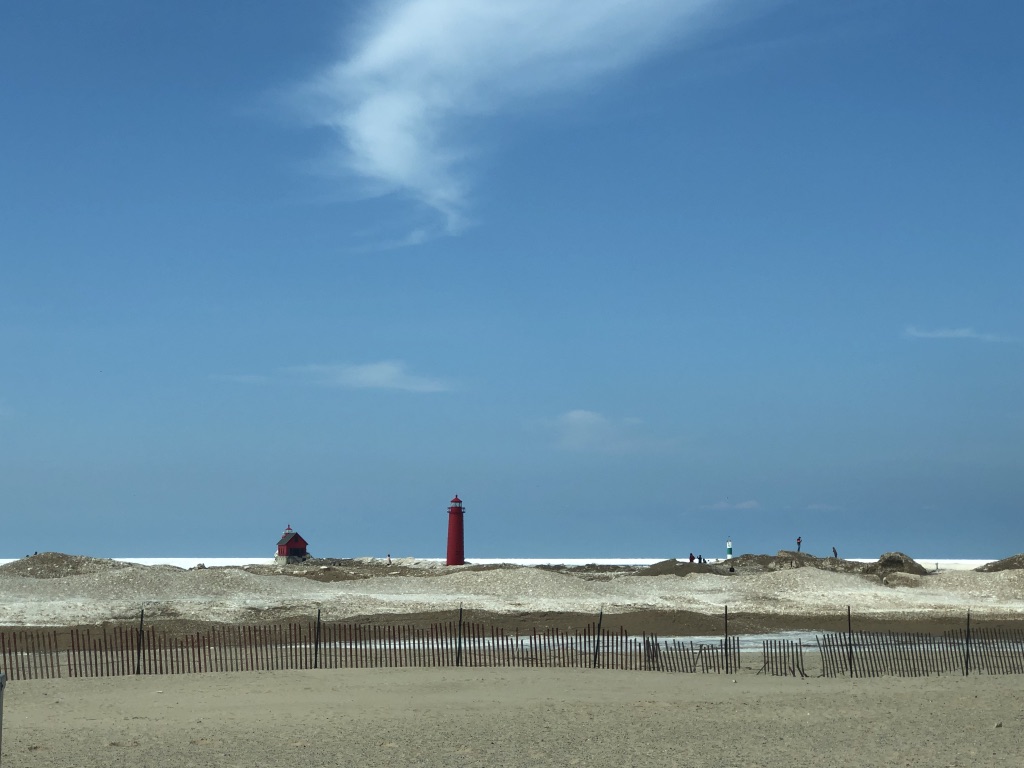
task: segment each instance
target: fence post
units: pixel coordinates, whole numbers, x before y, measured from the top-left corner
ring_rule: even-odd
[[[136,657],[135,674],[137,675],[141,673],[141,665],[143,649],[144,631],[143,622],[144,624],[144,605],[140,610],[140,619],[137,640],[137,650]]]
[[[601,636],[601,629],[603,618],[603,607],[601,607],[599,615],[599,619],[597,625],[595,641],[594,653],[593,657],[592,668],[596,668],[598,666],[600,646]]]
[[[6,686],[7,678],[6,674],[0,671],[0,755],[2,755],[2,743],[3,721],[3,710],[4,690]]]
[[[318,609],[315,633],[314,667],[314,669],[318,669],[319,659],[320,644],[321,632],[321,609]]]
[[[971,634],[970,629],[970,610],[967,611],[967,621],[965,643],[965,653],[964,674],[965,676],[969,675],[970,665],[970,638]]]
[[[729,643],[728,618],[728,607],[726,604],[724,611],[724,625],[725,647],[725,671],[727,675],[730,674]]]
[[[853,658],[852,618],[850,606],[848,604],[848,661],[851,679],[855,676]]]
[[[462,642],[463,614],[463,604],[460,602],[457,637],[456,660],[456,665],[457,667],[461,666]]]

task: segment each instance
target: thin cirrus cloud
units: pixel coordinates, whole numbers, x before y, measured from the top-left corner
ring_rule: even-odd
[[[703,30],[727,8],[738,5],[728,0],[465,0],[396,0],[374,3],[340,59],[294,92],[299,106],[313,123],[331,128],[337,136],[342,172],[362,179],[375,194],[401,192],[440,214],[447,234],[457,233],[467,223],[469,165],[475,150],[467,135],[472,120],[526,108],[538,97],[599,85],[599,81]]]
[[[381,389],[423,393],[444,392],[452,388],[448,382],[440,379],[412,374],[408,371],[404,362],[390,360],[363,364],[316,364],[289,368],[289,372],[303,377],[316,384],[327,386],[351,389]]]
[[[760,503],[755,500],[747,500],[738,502],[720,501],[713,504],[704,506],[704,509],[716,511],[736,511],[755,510],[760,508]]]
[[[838,506],[830,504],[818,503],[813,503],[806,506],[806,511],[819,512],[829,512],[838,511],[842,508]]]
[[[914,326],[907,326],[904,330],[903,337],[914,339],[973,340],[987,342],[1001,342],[1012,341],[1012,339],[992,334],[978,332],[971,328],[949,328],[929,330],[920,329]]]
[[[560,449],[574,452],[623,454],[636,453],[666,447],[669,443],[649,437],[642,432],[642,421],[633,418],[613,419],[597,412],[581,409],[566,411],[556,418],[553,424],[556,435],[556,444]]]

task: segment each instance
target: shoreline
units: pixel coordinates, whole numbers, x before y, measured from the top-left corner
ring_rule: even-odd
[[[674,559],[685,564],[688,557],[676,558],[533,558],[476,558],[469,560],[462,566],[444,566],[444,558],[395,556],[390,560],[396,565],[433,568],[438,567],[455,570],[476,566],[496,566],[503,565],[527,567],[545,566],[579,568],[588,566],[609,567],[629,567],[644,568]],[[118,562],[149,566],[164,565],[186,569],[191,569],[201,566],[210,567],[275,566],[275,558],[271,556],[220,557],[134,556],[103,558]],[[923,558],[912,558],[930,571],[957,570],[971,570],[999,561],[999,558],[987,559],[963,558]],[[388,564],[388,557],[360,556],[346,559],[371,565],[384,566]],[[877,562],[878,558],[855,557],[842,559],[849,563],[868,564]],[[743,556],[738,554],[732,558],[709,558],[708,564],[716,565],[727,564],[730,559],[735,560]],[[15,562],[25,558],[0,558],[0,566]]]

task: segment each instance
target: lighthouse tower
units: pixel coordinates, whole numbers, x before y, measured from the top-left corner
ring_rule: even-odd
[[[449,516],[446,565],[465,565],[464,554],[464,527],[463,520],[464,510],[462,502],[457,495],[451,501],[451,505],[448,509]]]

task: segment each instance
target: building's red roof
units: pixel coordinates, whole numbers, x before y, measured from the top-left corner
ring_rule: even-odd
[[[306,546],[309,544],[295,531],[288,529],[284,533],[278,543],[278,546],[282,546],[290,543],[294,546]]]

